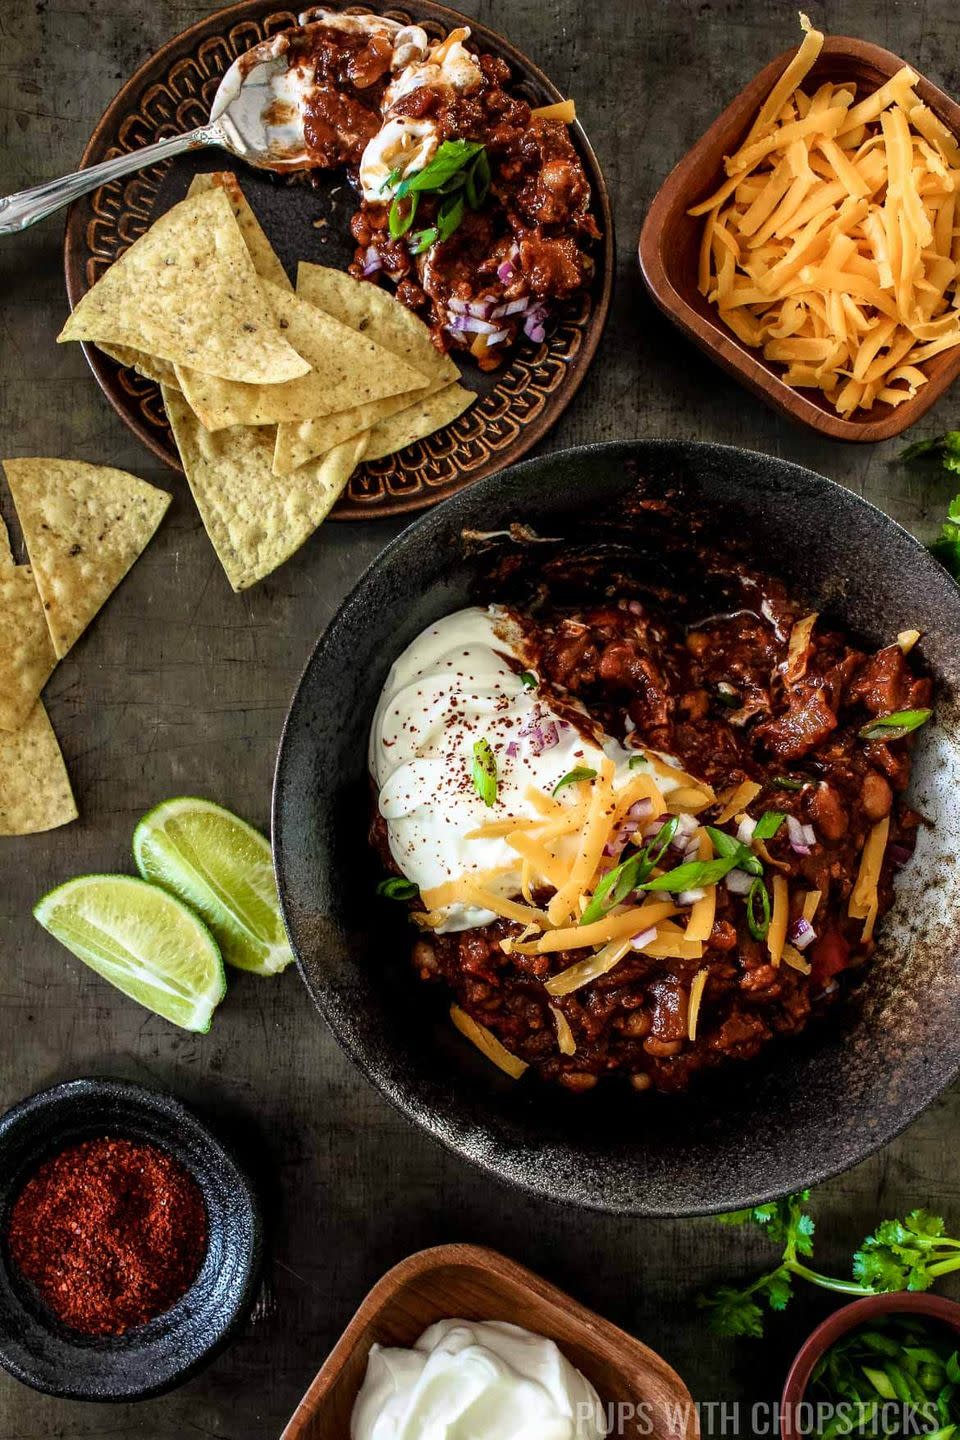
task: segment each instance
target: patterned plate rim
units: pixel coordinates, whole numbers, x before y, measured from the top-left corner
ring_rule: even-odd
[[[345,520],[375,519],[425,508],[520,459],[548,432],[564,412],[584,379],[602,337],[609,311],[615,265],[615,244],[609,195],[597,157],[579,121],[573,127],[575,143],[586,165],[594,195],[594,208],[603,231],[595,281],[577,316],[562,318],[553,335],[531,355],[522,351],[501,374],[497,385],[452,424],[388,459],[360,467],[329,518]],[[176,65],[204,39],[215,37],[244,22],[260,23],[287,8],[260,0],[241,0],[186,27],[151,54],[125,83],[99,119],[81,158],[82,169],[116,151],[115,131],[121,118],[136,111],[160,64]],[[182,469],[167,433],[143,414],[143,400],[160,404],[157,386],[137,379],[142,389],[141,404],[133,393],[120,387],[120,375],[130,375],[91,344],[81,346],[96,381],[119,418],[156,457],[182,474]],[[343,6],[334,0],[330,8],[385,13],[407,12],[416,20],[436,21],[448,29],[467,23],[481,46],[503,54],[524,78],[558,101],[563,95],[542,71],[498,31],[431,0],[400,0],[396,6],[376,2]],[[493,428],[483,408],[495,409],[498,397],[509,408],[508,390],[502,383],[520,371],[528,376],[553,366],[553,385],[539,389],[530,381],[536,397],[528,419],[515,420],[513,433],[492,446],[483,431]],[[64,241],[64,261],[67,296],[72,309],[89,287],[87,265],[91,252],[80,199],[67,212]],[[387,481],[408,475],[417,483],[409,493],[390,488]],[[106,187],[85,198],[93,206]],[[469,465],[462,460],[470,444],[474,445]],[[566,349],[558,343],[565,330],[570,338]],[[444,464],[454,469],[447,477],[438,468]]]

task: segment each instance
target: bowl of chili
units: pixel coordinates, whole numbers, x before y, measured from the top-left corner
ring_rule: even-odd
[[[222,1348],[241,1326],[255,1298],[259,1274],[262,1228],[257,1197],[249,1179],[224,1144],[173,1096],[121,1080],[85,1078],[68,1081],[24,1099],[0,1119],[0,1362],[16,1379],[44,1392],[75,1399],[126,1401],[154,1396],[184,1382]]]
[[[401,1112],[459,1155],[541,1197],[614,1213],[674,1216],[742,1209],[809,1186],[860,1162],[914,1120],[960,1072],[956,1006],[960,1001],[960,882],[955,859],[960,840],[959,589],[917,540],[859,497],[802,467],[768,456],[716,445],[651,440],[589,447],[540,457],[472,487],[409,528],[379,555],[317,644],[287,719],[275,777],[273,831],[280,896],[292,944],[311,997],[347,1052]],[[599,601],[626,566],[674,596],[683,575],[654,520],[670,496],[706,545],[715,557],[690,576],[691,588],[737,554],[782,582],[801,605],[875,650],[914,627],[922,635],[917,658],[933,682],[935,715],[916,739],[911,795],[922,816],[915,854],[900,870],[870,963],[843,980],[835,1005],[800,1032],[783,1032],[751,1060],[710,1071],[708,1082],[673,1095],[604,1081],[583,1094],[539,1086],[535,1065],[517,1081],[490,1065],[451,1023],[448,988],[418,983],[406,906],[375,895],[383,867],[370,847],[368,737],[390,664],[411,641],[446,615],[487,600],[492,550],[516,532],[545,568],[553,547],[570,547],[587,562],[594,553]],[[611,547],[611,528],[636,500],[639,485],[648,518],[621,548]]]

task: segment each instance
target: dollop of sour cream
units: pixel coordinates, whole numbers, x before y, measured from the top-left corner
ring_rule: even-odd
[[[600,1440],[607,1434],[601,1403],[595,1389],[551,1341],[510,1323],[441,1320],[427,1329],[412,1349],[372,1347],[365,1378],[354,1407],[351,1420],[351,1440]]]
[[[597,769],[603,755],[614,763],[613,791],[623,788],[637,773],[630,767],[637,754],[606,734],[593,739],[560,715],[524,678],[523,637],[515,621],[497,608],[470,607],[446,617],[422,632],[395,661],[381,694],[370,734],[369,764],[379,791],[379,810],[386,822],[390,851],[401,872],[424,892],[469,872],[503,870],[483,883],[505,898],[520,892],[521,862],[504,837],[467,838],[470,833],[496,819],[538,817],[530,789],[551,794],[560,780],[576,768]],[[482,739],[491,746],[497,765],[497,791],[494,806],[487,806],[473,784],[474,745]],[[463,903],[447,905],[438,933],[448,933],[491,923],[494,913]],[[685,784],[681,771],[675,781],[660,769],[656,781],[663,795]],[[556,795],[561,804],[575,804],[575,790],[568,785]],[[575,851],[577,841],[572,835],[559,844]]]

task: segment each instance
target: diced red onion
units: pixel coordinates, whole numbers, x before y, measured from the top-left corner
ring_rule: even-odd
[[[682,906],[690,906],[704,898],[706,891],[701,888],[691,888],[691,889],[680,892],[678,896],[678,903]]]
[[[636,729],[636,725],[629,714],[624,714],[624,724],[625,734],[632,734]]]
[[[749,846],[752,841],[757,822],[749,817],[745,817],[738,828],[737,835],[737,839],[741,845]]]
[[[498,279],[505,285],[510,284],[516,277],[516,270],[508,258],[502,262],[498,267],[497,272]]]
[[[555,747],[559,742],[559,731],[557,725],[552,719],[543,724],[542,713],[539,707],[535,707],[530,719],[517,733],[522,737],[529,738],[531,751],[535,756],[539,756],[544,750]]]
[[[788,938],[795,948],[802,951],[806,949],[817,938],[815,929],[806,919],[801,917],[792,926]]]
[[[508,758],[515,759],[519,756],[519,746],[516,741],[511,741],[506,748],[506,754]]]
[[[488,347],[498,344],[509,338],[510,334],[509,329],[500,329],[489,335],[487,341]]]
[[[524,326],[525,335],[535,344],[539,344],[544,342],[546,333],[543,325],[539,323],[531,323],[529,316]]]
[[[683,851],[684,861],[692,861],[699,858],[699,842],[695,839],[691,839],[685,843]]]
[[[467,305],[467,313],[475,317],[485,319],[489,318],[493,309],[494,302],[493,297],[487,297],[478,301],[469,302]]]
[[[792,815],[787,814],[786,820],[789,842],[792,849],[797,855],[806,856],[810,854],[810,845],[815,842],[815,834],[810,827],[804,826]],[[808,831],[813,837],[812,841],[808,841],[807,836]]]
[[[657,930],[655,926],[647,929],[634,936],[630,941],[630,946],[635,950],[642,950],[656,938]]]
[[[603,852],[605,856],[612,857],[618,857],[623,849],[625,842],[625,837],[616,833],[605,845]]]
[[[450,297],[447,302],[447,307],[449,311],[455,314],[464,314],[468,313],[467,303],[455,297]]]
[[[742,896],[747,894],[752,886],[754,877],[739,869],[734,869],[727,874],[724,883],[731,894]]]
[[[688,838],[694,834],[699,828],[699,824],[695,816],[688,814],[680,814],[677,818],[677,824],[676,835]]]
[[[491,312],[491,318],[499,318],[528,312],[532,302],[530,297],[522,297],[497,305]]]
[[[366,250],[363,268],[362,272],[364,277],[368,277],[377,272],[382,268],[382,260],[376,247],[371,245]]]
[[[895,842],[891,842],[888,846],[886,852],[892,864],[895,868],[901,868],[910,860],[912,851],[907,847]]]
[[[627,813],[630,820],[639,821],[645,821],[650,817],[652,810],[652,802],[648,799],[644,798],[637,801],[630,807]]]
[[[449,328],[454,331],[469,332],[488,335],[496,333],[497,329],[496,325],[487,320],[471,314],[457,314],[451,322]]]
[[[815,829],[811,824],[806,824],[802,826],[805,841],[808,845],[813,846],[817,843],[817,839]]]

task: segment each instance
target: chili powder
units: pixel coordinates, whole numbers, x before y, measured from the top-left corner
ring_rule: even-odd
[[[207,1217],[202,1195],[196,1182],[178,1162],[153,1144],[103,1137],[68,1147],[39,1167],[20,1193],[12,1208],[7,1241],[12,1259],[61,1323],[89,1335],[118,1335],[165,1312],[184,1294],[199,1271],[207,1245]]]

